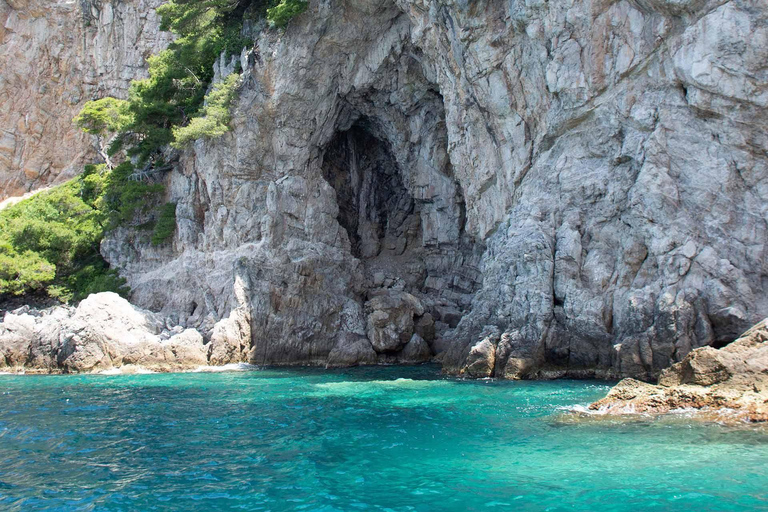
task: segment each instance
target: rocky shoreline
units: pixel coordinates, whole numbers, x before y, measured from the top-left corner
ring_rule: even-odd
[[[25,307],[6,313],[0,327],[0,367],[18,371],[43,373],[100,371],[134,364],[152,370],[169,371],[187,369],[208,364],[208,349],[198,331],[175,325],[159,315],[135,307],[113,292],[90,295],[76,307],[58,306],[41,310]]]
[[[757,324],[732,343],[720,349],[705,347],[693,350],[680,362],[663,371],[656,386],[630,378],[622,380],[602,399],[590,405],[588,410],[611,416],[634,414],[662,414],[683,410],[696,410],[706,414],[727,411],[730,419],[758,422],[768,422],[768,318]]]
[[[249,319],[233,315],[216,323],[209,336],[205,337],[198,330],[181,325],[172,318],[136,307],[115,293],[92,294],[75,307],[63,305],[38,309],[27,305],[5,313],[0,325],[0,371],[19,373],[64,373],[101,372],[120,369],[127,373],[145,371],[164,372],[197,370],[202,367],[222,367],[229,365],[260,363],[257,350],[252,347],[241,346],[241,340],[248,338]],[[407,331],[407,339],[398,342],[396,354],[375,352],[363,335],[358,336],[359,340],[347,340],[342,349],[337,348],[326,357],[319,357],[309,363],[317,366],[342,367],[360,364],[414,364],[431,361],[432,351],[422,335],[431,340],[433,335],[424,325],[404,326],[398,333],[380,332],[373,324],[369,330],[382,343]],[[399,308],[382,306],[377,313],[393,315],[399,312]]]
[[[85,371],[137,359],[171,367],[183,363],[173,346],[208,364],[311,365],[397,364],[435,359],[449,372],[474,378],[623,377],[651,380],[696,348],[729,342],[768,313],[767,276],[768,78],[768,11],[764,2],[700,0],[518,2],[434,0],[371,0],[312,2],[285,30],[248,30],[245,49],[228,63],[224,54],[214,68],[220,80],[237,67],[243,72],[227,135],[197,141],[157,177],[165,187],[164,202],[176,205],[174,235],[161,245],[153,244],[144,219],[113,230],[100,246],[102,257],[128,281],[131,303],[151,311],[137,343],[124,346],[88,323],[82,308],[8,315],[1,365]],[[86,99],[126,95],[130,80],[146,76],[145,57],[165,47],[171,35],[160,30],[156,0],[57,2],[16,0],[0,4],[3,124],[8,129],[0,138],[0,198],[60,182],[92,158],[91,141],[70,124]],[[70,337],[73,332],[95,337],[93,343]]]
[[[36,309],[26,306],[7,312],[0,324],[0,372],[33,374],[80,373],[122,373],[213,371],[253,364],[255,360],[239,347],[229,346],[229,340],[241,338],[228,333],[227,325],[220,325],[209,339],[205,339],[198,330],[178,325],[170,318],[136,307],[114,293],[93,294],[76,307],[64,306]],[[764,319],[739,338],[721,349],[704,347],[693,350],[680,362],[663,371],[656,385],[629,378],[622,380],[604,398],[588,406],[587,415],[610,418],[692,411],[714,421],[768,422],[768,319]],[[428,344],[415,332],[401,353],[408,356],[384,360],[355,353],[333,353],[325,360],[317,360],[317,366],[339,367],[363,364],[396,364],[423,363],[432,359]],[[576,374],[554,370],[539,372],[535,378],[546,379],[567,377],[599,378],[604,375],[591,372]],[[412,347],[413,338],[419,338],[424,345],[420,349],[418,340]],[[233,359],[227,355],[242,354]]]

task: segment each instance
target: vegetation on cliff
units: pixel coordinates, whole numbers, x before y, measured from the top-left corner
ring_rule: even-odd
[[[32,291],[43,291],[63,301],[78,300],[92,293],[103,291],[128,292],[125,282],[100,256],[99,247],[105,232],[142,218],[141,227],[151,229],[150,241],[156,246],[167,242],[175,230],[175,203],[158,206],[163,186],[144,179],[150,169],[163,169],[164,161],[161,150],[168,145],[178,148],[200,138],[217,138],[229,130],[230,112],[240,81],[237,73],[228,76],[221,83],[213,84],[215,62],[221,54],[237,54],[251,42],[242,35],[244,18],[265,18],[272,27],[283,27],[295,16],[306,10],[308,2],[300,0],[170,0],[157,9],[161,19],[161,29],[171,31],[177,36],[167,49],[149,58],[149,78],[132,82],[127,101],[109,97],[87,102],[73,121],[82,130],[96,137],[103,164],[86,166],[82,176],[0,211],[0,295],[19,295]],[[142,168],[138,171],[129,160],[115,167],[111,159],[122,151]]]
[[[0,295],[19,295],[32,291],[42,291],[65,302],[82,299],[91,293],[111,290],[125,296],[128,291],[125,282],[101,257],[99,249],[104,233],[139,217],[151,219],[144,225],[152,230],[150,239],[157,245],[167,240],[175,228],[175,204],[171,218],[168,205],[161,208],[158,215],[156,206],[163,191],[163,185],[146,183],[136,179],[136,173],[132,164],[124,162],[111,171],[106,165],[88,165],[80,176],[62,185],[35,195],[17,204],[0,211]]]
[[[193,141],[204,137],[211,138],[219,137],[229,130],[229,123],[231,118],[230,111],[231,106],[236,96],[236,91],[241,79],[238,74],[231,74],[223,81],[214,85],[211,92],[206,98],[206,102],[201,111],[201,115],[192,119],[188,125],[174,127],[172,131],[174,140],[171,145],[179,149]]]
[[[267,10],[267,18],[271,25],[278,27],[283,27],[294,17],[304,12],[308,6],[308,1],[298,0],[281,0],[272,7]]]
[[[172,236],[175,231],[176,225],[176,203],[166,203],[160,210],[159,216],[155,224],[151,240],[153,245],[160,245],[164,243]]]
[[[237,75],[231,76],[220,84],[212,85],[214,74],[213,66],[219,56],[236,54],[252,42],[243,35],[243,23],[246,18],[266,18],[271,26],[283,27],[295,16],[306,10],[308,2],[300,0],[171,0],[157,9],[161,19],[161,29],[170,31],[178,36],[167,49],[149,58],[149,78],[132,82],[127,102],[110,98],[88,102],[74,121],[85,130],[99,137],[100,151],[105,162],[109,163],[109,157],[124,149],[142,165],[153,162],[162,148],[170,144],[178,148],[198,138],[217,138],[229,130],[229,111],[239,84]],[[114,134],[108,148],[104,148],[102,142],[108,134]]]

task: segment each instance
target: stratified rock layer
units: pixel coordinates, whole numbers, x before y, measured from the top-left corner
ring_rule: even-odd
[[[630,376],[650,380],[695,348],[730,341],[768,312],[766,241],[768,189],[768,5],[758,0],[540,1],[317,0],[284,31],[265,31],[242,57],[244,80],[230,133],[217,141],[199,141],[168,177],[169,199],[177,203],[178,228],[171,247],[152,248],[141,233],[122,229],[101,250],[129,279],[135,303],[171,316],[211,337],[218,322],[237,316],[236,327],[215,331],[237,348],[223,356],[258,363],[338,364],[398,361],[415,331],[448,370],[474,377]]]
[[[81,171],[83,163],[89,163],[95,156],[90,138],[73,126],[72,119],[86,101],[110,95],[125,98],[130,80],[145,76],[146,57],[165,47],[170,39],[168,33],[159,32],[159,20],[154,10],[164,0],[123,0],[117,1],[95,0],[0,0],[0,149],[0,200],[65,180]]]
[[[653,385],[630,379],[623,380],[603,399],[589,406],[591,410],[610,415],[637,414],[659,414],[682,409],[698,409],[710,412],[726,410],[732,413],[731,418],[739,418],[751,421],[768,421],[768,320],[764,320],[751,329],[739,339],[719,350],[709,347],[698,348],[689,353],[682,361],[665,370],[661,374],[658,385]]]

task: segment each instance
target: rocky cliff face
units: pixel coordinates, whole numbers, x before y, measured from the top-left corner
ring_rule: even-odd
[[[451,371],[475,377],[494,376],[512,378],[570,375],[621,375],[650,379],[695,348],[729,341],[768,312],[766,246],[768,183],[768,8],[762,0],[604,1],[316,0],[284,33],[264,31],[253,49],[243,53],[244,80],[231,133],[214,142],[198,141],[168,178],[170,200],[177,202],[178,229],[171,248],[152,249],[139,233],[123,229],[103,244],[103,254],[128,277],[136,304],[172,315],[183,326],[200,328],[211,345],[212,362],[341,364],[410,361],[436,356]]]
[[[130,80],[145,75],[145,58],[166,46],[169,34],[158,32],[159,21],[154,10],[163,0],[0,0],[0,135],[0,200],[70,178],[81,170],[82,164],[93,160],[92,140],[72,126],[72,119],[86,101],[108,95],[124,97]]]

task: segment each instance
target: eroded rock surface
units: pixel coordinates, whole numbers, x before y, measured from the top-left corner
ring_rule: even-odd
[[[170,39],[168,33],[159,32],[159,19],[154,10],[163,0],[79,0],[0,0],[0,151],[0,200],[68,179],[82,170],[82,164],[94,161],[93,140],[73,126],[72,120],[86,101],[107,96],[125,97],[130,80],[146,76],[146,57],[165,47]]]
[[[225,353],[255,363],[347,364],[356,361],[398,362],[415,331],[447,370],[465,375],[516,378],[575,376],[629,376],[648,380],[698,347],[725,344],[766,314],[768,167],[768,5],[757,0],[507,2],[498,0],[317,0],[283,32],[266,30],[242,57],[244,79],[230,134],[216,141],[198,141],[168,178],[169,200],[176,201],[178,228],[171,247],[152,248],[141,233],[122,229],[101,250],[128,277],[134,303],[175,318],[180,325],[197,328],[209,340],[215,324],[237,312],[240,326],[215,335],[237,348]],[[407,293],[422,305],[407,312],[390,303]],[[249,283],[239,298],[235,292],[237,281]]]
[[[646,413],[657,414],[683,409],[698,409],[710,412],[722,410],[735,411],[735,417],[753,421],[768,421],[768,319],[759,323],[734,342],[718,350],[711,347],[704,347],[693,350],[680,362],[663,371],[656,386],[626,378],[613,388],[605,398],[591,405],[589,409],[611,415]]]
[[[122,228],[103,244],[102,253],[129,278],[135,303],[200,332],[215,362],[328,364],[391,363],[436,358],[450,371],[474,377],[630,376],[650,380],[698,347],[725,344],[766,314],[768,165],[768,6],[761,0],[603,1],[317,0],[284,31],[266,30],[241,57],[244,79],[230,134],[216,141],[199,141],[167,178],[168,199],[177,203],[177,231],[171,246],[153,248],[143,233]],[[89,144],[69,123],[83,101],[108,94],[123,95],[129,79],[142,76],[145,57],[167,43],[167,34],[158,33],[154,0],[66,2],[0,1],[0,120],[5,128],[0,143],[0,195],[13,195],[67,176],[86,156]]]
[[[176,370],[207,365],[209,348],[198,331],[174,325],[159,315],[135,307],[114,293],[101,293],[92,295],[80,303],[76,308],[61,306],[39,312],[27,308],[6,314],[0,325],[0,367],[15,371],[38,370],[76,372],[97,371],[130,365],[159,370]]]

